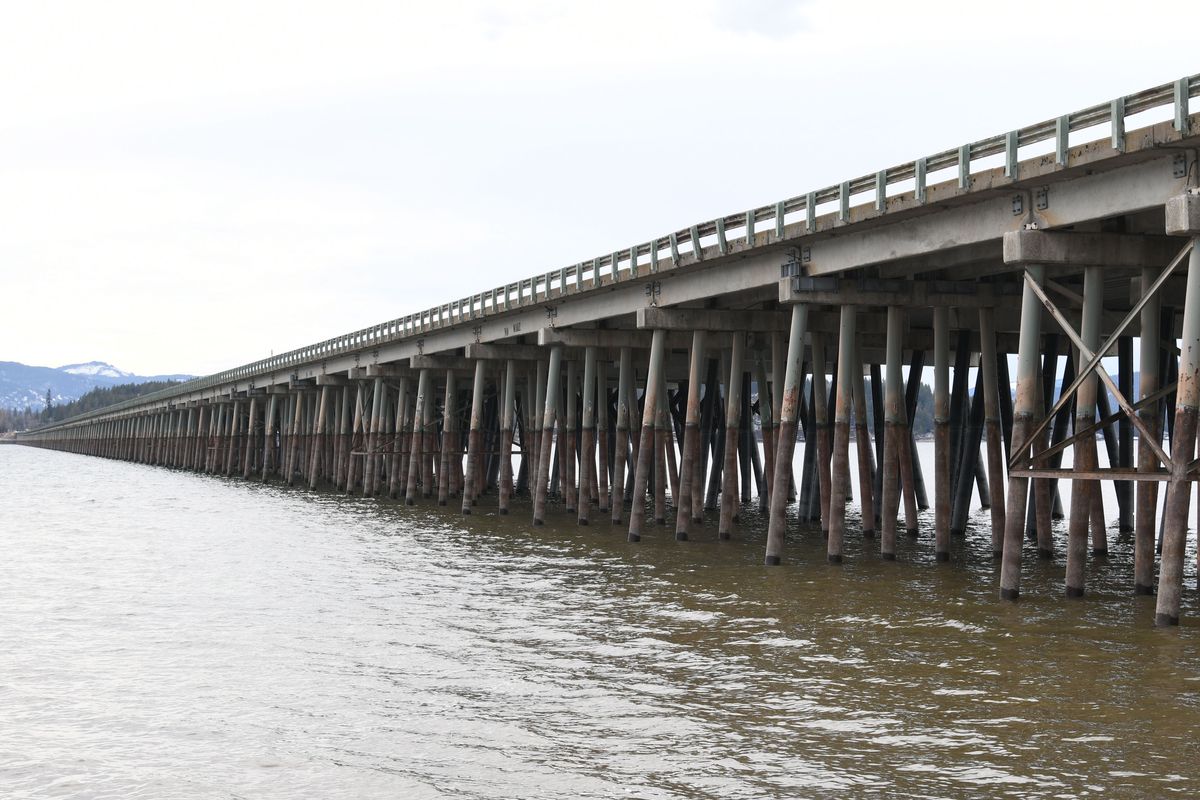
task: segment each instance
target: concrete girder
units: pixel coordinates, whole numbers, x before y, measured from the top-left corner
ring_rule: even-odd
[[[1055,265],[1070,265],[1078,267],[1127,268],[1160,267],[1167,265],[1186,242],[1170,236],[1161,236],[1107,233],[1083,233],[1070,231],[1020,230],[1006,233],[1003,238],[1003,259],[1009,267],[1030,264]]]
[[[690,331],[701,330],[712,332],[787,332],[790,325],[790,312],[755,310],[729,310],[647,307],[637,309],[637,324],[640,329]]]
[[[780,304],[801,303],[820,305],[841,306],[845,305],[925,307],[945,306],[977,309],[1011,302],[1020,295],[1020,283],[1004,284],[936,281],[880,280],[857,281],[851,279],[791,277],[779,280],[779,300]]]
[[[567,348],[603,347],[618,350],[623,347],[649,350],[653,332],[648,330],[621,328],[598,329],[588,328],[543,328],[538,331],[538,346],[544,350],[545,346],[560,344]],[[690,337],[683,335],[675,335],[668,331],[665,344],[669,348],[686,348],[690,346]]]

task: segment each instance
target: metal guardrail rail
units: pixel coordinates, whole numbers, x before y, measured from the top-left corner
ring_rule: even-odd
[[[1019,148],[1053,139],[1057,164],[1066,167],[1070,133],[1110,123],[1113,149],[1125,150],[1125,120],[1132,115],[1173,104],[1175,129],[1183,133],[1189,121],[1189,98],[1200,96],[1200,73],[1048,120],[801,195],[687,227],[639,244],[346,334],[73,417],[48,429],[247,379],[274,374],[291,367],[400,340],[563,296],[573,284],[577,292],[657,272],[661,261],[678,264],[682,255],[697,252],[705,238],[713,238],[723,254],[730,240],[740,238],[753,245],[756,232],[773,228],[777,238],[782,238],[788,215],[803,215],[807,232],[815,232],[817,207],[836,201],[840,220],[847,221],[854,196],[873,192],[876,208],[882,212],[889,186],[912,180],[917,201],[924,204],[927,175],[957,167],[959,188],[969,188],[972,162],[1003,153],[1006,176],[1015,176]]]

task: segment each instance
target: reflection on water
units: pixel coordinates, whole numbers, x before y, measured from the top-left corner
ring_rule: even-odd
[[[1200,623],[1191,553],[1181,629],[1155,630],[1152,599],[1131,597],[1132,542],[1118,537],[1107,558],[1090,563],[1086,599],[1062,599],[1062,563],[1028,561],[1021,603],[1000,603],[983,511],[947,566],[934,563],[931,537],[901,538],[898,562],[879,561],[874,543],[849,534],[844,566],[828,566],[819,529],[793,529],[783,567],[762,568],[766,520],[747,510],[734,542],[717,542],[714,519],[682,544],[654,526],[636,546],[607,525],[579,529],[556,509],[534,530],[525,504],[505,519],[490,513],[490,497],[475,516],[290,490],[26,448],[0,447],[0,645],[0,789],[9,797],[639,797],[1147,797],[1196,794],[1195,737],[1200,728]]]

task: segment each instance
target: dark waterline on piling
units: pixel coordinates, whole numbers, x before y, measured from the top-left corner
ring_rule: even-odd
[[[998,604],[987,511],[971,515],[967,536],[952,538],[950,565],[935,563],[932,536],[897,537],[897,562],[881,561],[875,541],[862,541],[856,507],[847,509],[844,563],[829,567],[818,524],[790,529],[784,566],[761,567],[767,519],[750,504],[743,508],[732,541],[720,542],[713,512],[680,543],[671,526],[647,525],[641,544],[628,544],[619,526],[582,527],[550,501],[544,528],[530,529],[528,499],[513,498],[513,514],[500,518],[489,501],[467,518],[428,499],[409,509],[398,502],[284,488],[26,448],[0,448],[4,602],[0,622],[6,640],[0,665],[5,724],[0,731],[0,783],[9,795],[124,797],[491,797],[1154,796],[1195,793],[1194,734],[1200,727],[1200,666],[1194,573],[1186,574],[1182,628],[1153,629],[1154,599],[1130,597],[1133,538],[1113,533],[1108,557],[1088,561],[1088,596],[1062,603],[1063,561],[1027,559],[1020,604]]]

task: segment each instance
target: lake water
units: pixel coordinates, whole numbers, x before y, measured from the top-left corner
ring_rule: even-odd
[[[765,519],[749,509],[731,542],[717,542],[714,517],[683,543],[652,523],[638,545],[607,524],[582,529],[552,506],[544,528],[531,528],[527,500],[501,519],[490,496],[476,515],[283,488],[8,445],[0,455],[0,791],[4,798],[530,798],[989,797],[1047,798],[1197,796],[1200,721],[1200,609],[1195,588],[1194,548],[1189,553],[1181,628],[1153,628],[1153,599],[1132,597],[1132,539],[1113,533],[1110,556],[1089,562],[1087,598],[1062,598],[1063,563],[1027,557],[1021,602],[1000,603],[984,512],[977,512],[948,564],[935,564],[931,536],[900,537],[898,562],[879,560],[877,545],[848,532],[845,564],[828,566],[819,529],[792,524],[784,566],[764,569]]]

